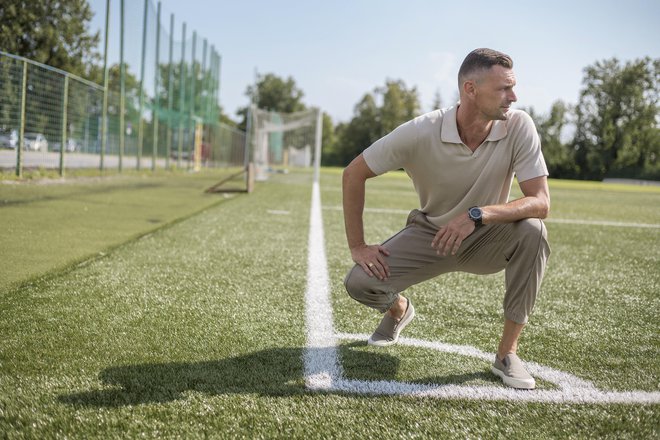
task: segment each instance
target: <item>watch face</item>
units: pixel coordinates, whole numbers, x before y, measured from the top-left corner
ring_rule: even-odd
[[[482,217],[482,213],[480,208],[476,207],[474,207],[469,210],[469,215],[473,220],[479,219]]]

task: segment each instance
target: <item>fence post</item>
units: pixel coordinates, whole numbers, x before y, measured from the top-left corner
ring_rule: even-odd
[[[64,175],[64,156],[66,147],[67,133],[67,123],[68,101],[68,93],[69,79],[68,75],[64,75],[64,82],[62,102],[62,118],[60,151],[59,164],[59,173],[62,178]]]
[[[184,112],[185,90],[185,44],[186,24],[184,21],[182,31],[182,49],[180,70],[179,74],[180,80],[180,96],[178,124],[178,145],[177,168],[181,168],[181,159],[183,148],[183,116]]]
[[[212,116],[211,103],[214,95],[213,88],[213,78],[215,71],[215,49],[213,45],[210,45],[209,52],[209,65],[207,83],[207,96],[205,102],[205,112],[210,122],[216,122]]]
[[[22,177],[23,172],[23,159],[22,152],[25,140],[24,139],[26,108],[27,73],[27,61],[23,58],[23,68],[22,81],[21,96],[20,119],[19,127],[17,151],[16,174],[17,177]]]
[[[140,171],[142,155],[144,131],[143,122],[144,94],[144,88],[143,86],[144,82],[145,68],[146,48],[147,26],[148,0],[144,0],[143,27],[141,61],[140,86],[139,99],[138,126],[138,137],[137,154],[136,169]]]
[[[251,102],[247,110],[246,117],[246,129],[244,149],[244,168],[247,172],[250,161],[250,157],[252,137],[252,121],[253,103]]]
[[[208,124],[208,115],[206,112],[206,100],[208,99],[207,78],[207,39],[203,39],[202,63],[200,85],[200,113],[202,121],[202,138],[201,143],[203,148],[204,144],[206,140],[206,149],[202,148],[203,154],[208,154],[209,135],[207,134]],[[203,96],[205,100],[201,100]]]
[[[118,170],[121,173],[123,169],[123,157],[125,145],[125,75],[124,52],[124,0],[120,0],[120,97],[119,142],[119,147]]]
[[[216,82],[215,86],[214,107],[214,112],[218,109],[219,105],[219,96],[221,84],[221,70],[222,56],[219,54],[217,54],[217,59]]]
[[[107,118],[108,96],[108,86],[109,78],[107,64],[108,41],[109,35],[109,24],[110,0],[106,0],[105,34],[104,43],[104,62],[103,66],[104,72],[104,80],[102,118],[101,134],[100,157],[99,169],[102,174],[104,167],[104,157],[107,144],[107,125],[108,127]]]
[[[152,171],[155,171],[156,167],[159,121],[159,75],[159,66],[160,30],[161,2],[159,1],[157,6],[156,37],[155,60],[154,96],[154,99],[152,113],[153,134],[152,157]]]
[[[174,15],[172,12],[170,19],[170,31],[169,52],[168,75],[168,111],[167,115],[168,121],[167,139],[166,152],[166,168],[169,169],[170,163],[171,148],[173,124],[174,120],[172,115],[173,93],[174,93],[173,86],[173,70],[172,66],[173,56],[173,44],[174,22]]]
[[[192,135],[194,128],[194,123],[193,119],[195,108],[195,94],[196,72],[195,67],[196,45],[196,31],[193,31],[192,49],[191,58],[191,97],[190,101],[189,122],[189,131]],[[193,146],[192,138],[188,144],[189,153],[188,156],[188,170],[192,167]]]

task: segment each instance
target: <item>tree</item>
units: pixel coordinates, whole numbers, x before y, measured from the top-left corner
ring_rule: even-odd
[[[272,73],[258,76],[256,84],[248,86],[246,90],[245,95],[249,97],[251,102],[259,108],[272,111],[288,113],[302,111],[306,108],[302,101],[304,94],[302,90],[297,87],[295,80],[291,77],[283,79]],[[242,122],[238,125],[242,130],[246,130],[247,107],[237,110],[237,115],[242,116]]]
[[[345,166],[357,155],[374,141],[379,138],[381,133],[380,122],[379,109],[372,94],[367,93],[355,107],[354,111],[355,115],[350,122],[339,127],[337,135],[338,141],[337,155],[336,157],[337,161],[336,165]]]
[[[349,123],[337,125],[337,144],[333,158],[336,162],[328,164],[345,166],[355,157],[376,140],[395,129],[396,127],[418,115],[420,110],[419,100],[416,88],[407,89],[404,82],[400,80],[387,80],[385,86],[381,88],[375,88],[372,93],[366,93],[354,109],[355,115]],[[382,106],[377,105],[378,100],[382,100]]]
[[[0,39],[3,51],[22,56],[47,65],[58,68],[82,77],[86,76],[92,64],[100,58],[96,50],[99,41],[99,33],[90,34],[88,27],[93,14],[86,0],[50,0],[46,1],[2,0],[0,4]]]
[[[321,159],[323,164],[333,165],[337,164],[336,157],[336,149],[337,145],[335,128],[331,117],[327,114],[323,112],[322,127],[322,157]]]
[[[632,177],[660,178],[660,165],[657,160],[660,153],[660,134],[658,126],[658,108],[660,69],[660,59],[652,60],[648,57],[622,66],[616,58],[598,62],[585,69],[584,85],[576,109],[576,132],[574,142],[577,163],[582,178],[595,179],[599,180],[609,175]]]
[[[574,150],[571,144],[562,142],[562,134],[569,121],[570,107],[566,105],[563,101],[559,100],[552,105],[549,115],[545,116],[537,113],[531,108],[526,110],[534,121],[540,138],[543,154],[551,177],[560,178],[576,178],[578,174],[576,163],[575,165]]]
[[[434,95],[433,101],[431,107],[431,111],[443,108],[443,102],[440,91],[441,90],[437,89]]]
[[[380,135],[383,136],[390,132],[403,123],[417,116],[420,110],[420,106],[417,91],[415,87],[407,90],[404,82],[400,80],[387,80],[384,88],[375,91],[383,95],[383,103],[380,112]]]

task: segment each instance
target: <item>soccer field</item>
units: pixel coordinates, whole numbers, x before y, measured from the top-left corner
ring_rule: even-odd
[[[311,172],[276,174],[250,194],[208,206],[202,212],[114,248],[101,258],[13,287],[0,295],[0,433],[9,438],[204,438],[658,438],[660,423],[660,189],[552,180],[552,214],[547,223],[552,253],[539,300],[521,340],[519,352],[537,377],[537,391],[515,391],[504,388],[490,372],[490,358],[498,341],[502,322],[503,274],[480,276],[453,273],[413,287],[408,291],[418,314],[399,345],[383,349],[366,346],[364,339],[378,323],[381,316],[348,298],[341,281],[351,264],[344,237],[339,170],[323,170],[317,199],[314,195]],[[417,200],[409,181],[402,173],[369,180],[365,221],[367,241],[382,241],[400,229]]]

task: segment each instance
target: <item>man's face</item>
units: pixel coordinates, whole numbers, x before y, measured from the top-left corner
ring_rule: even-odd
[[[491,68],[480,73],[475,82],[475,104],[487,120],[505,120],[508,111],[512,103],[518,101],[513,89],[516,84],[515,76],[512,70],[499,65],[494,65]]]

